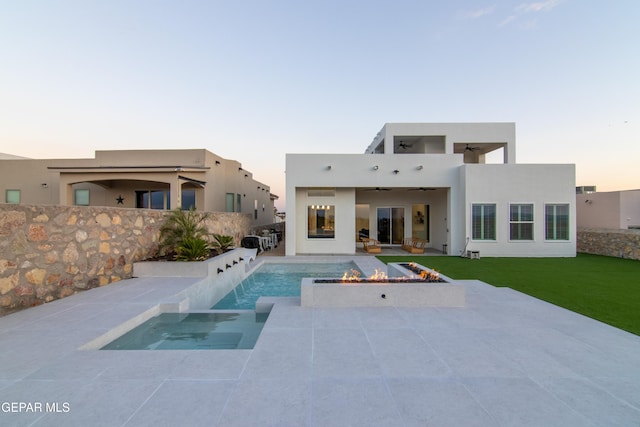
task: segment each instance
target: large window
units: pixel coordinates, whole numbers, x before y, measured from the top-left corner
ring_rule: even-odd
[[[135,192],[136,208],[167,210],[171,208],[171,203],[170,192],[166,190],[137,190]],[[185,210],[192,208],[196,209],[196,191],[192,189],[186,189],[181,191],[181,208]]]
[[[404,223],[405,209],[402,207],[379,207],[377,210],[377,240],[384,244],[402,244],[404,237]]]
[[[545,240],[569,240],[569,204],[547,204],[545,207]]]
[[[510,204],[510,240],[533,240],[533,226],[534,222],[533,213],[533,204]]]
[[[20,203],[20,194],[21,196],[20,190],[6,190],[6,195],[5,197],[6,203],[11,204],[16,204]]]
[[[312,205],[308,207],[308,238],[335,238],[335,205]]]
[[[368,204],[356,204],[355,215],[356,213],[356,237],[355,235],[356,242],[360,242],[360,239],[365,238],[369,238],[370,233],[369,206]]]
[[[90,202],[89,195],[89,190],[87,189],[76,189],[74,192],[74,204],[80,206],[89,206]]]
[[[477,240],[496,240],[496,204],[472,204],[472,239]]]
[[[169,192],[161,190],[144,190],[140,191],[136,191],[136,208],[155,209],[168,209],[170,205],[169,198]]]

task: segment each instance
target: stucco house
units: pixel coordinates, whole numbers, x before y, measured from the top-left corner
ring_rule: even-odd
[[[593,192],[580,193],[576,195],[577,201],[577,228],[631,229],[640,229],[640,190],[623,190],[625,191]]]
[[[5,203],[77,205],[82,206],[107,206],[133,208],[160,209],[189,208],[193,206],[197,210],[215,212],[234,212],[251,214],[254,226],[274,223],[274,201],[279,197],[271,193],[269,186],[253,179],[252,173],[244,169],[239,162],[222,158],[204,149],[179,149],[175,150],[130,150],[96,151],[94,159],[31,159],[5,155],[0,157],[0,191]]]
[[[363,237],[377,239],[383,246],[401,246],[407,236],[427,240],[427,252],[442,252],[458,256],[473,251],[485,256],[572,257],[576,254],[576,217],[575,166],[571,164],[516,164],[515,123],[387,123],[362,154],[286,154],[286,203],[287,221],[286,254],[354,254]],[[499,155],[501,163],[486,163],[487,154]]]

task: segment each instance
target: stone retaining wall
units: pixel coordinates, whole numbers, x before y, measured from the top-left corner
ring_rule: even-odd
[[[582,228],[577,230],[577,252],[586,253],[639,260],[640,260],[640,230],[608,229],[600,229]]]
[[[25,308],[68,296],[74,293],[131,277],[133,263],[157,255],[159,230],[170,212],[165,211],[100,207],[8,205],[0,203],[0,316]],[[244,213],[211,213],[207,223],[210,232],[233,236],[238,245],[251,226],[251,216]]]

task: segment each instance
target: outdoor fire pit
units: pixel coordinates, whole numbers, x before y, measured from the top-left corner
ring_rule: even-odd
[[[417,264],[406,264],[394,263],[387,266],[388,274],[378,271],[370,277],[366,278],[360,277],[358,272],[345,273],[342,278],[306,278],[302,280],[301,289],[301,300],[302,306],[320,307],[368,307],[385,306],[408,307],[463,307],[465,303],[465,287],[450,279],[440,276],[437,272]]]

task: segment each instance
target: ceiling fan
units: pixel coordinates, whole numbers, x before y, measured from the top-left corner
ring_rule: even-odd
[[[481,148],[477,147],[472,147],[468,144],[466,144],[466,146],[464,150],[465,151],[471,151],[478,150]]]
[[[402,141],[400,141],[399,146],[401,148],[406,150],[408,148],[412,147],[413,144],[409,144],[405,143]]]
[[[374,191],[378,192],[383,191],[389,191],[392,189],[387,188],[375,187],[377,188],[373,188],[364,190],[365,191]]]
[[[430,188],[421,187],[417,188],[411,188],[407,190],[409,191],[433,191],[437,189],[435,188]]]

